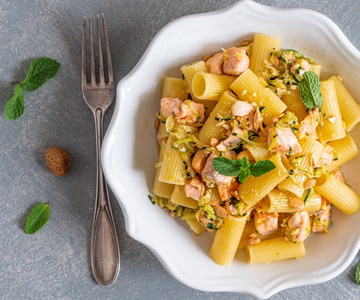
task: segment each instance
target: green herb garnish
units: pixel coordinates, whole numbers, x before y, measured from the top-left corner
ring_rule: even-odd
[[[360,285],[360,261],[359,261],[356,266],[355,273],[355,279],[356,283]]]
[[[42,228],[50,218],[50,207],[48,203],[37,203],[32,209],[28,215],[26,219],[25,226],[24,230],[26,234],[33,234]]]
[[[303,79],[300,81],[299,86],[299,90],[301,97],[301,99],[304,104],[308,109],[312,109],[315,107],[321,107],[322,105],[322,96],[320,92],[321,83],[317,75],[312,71],[308,71],[303,74]]]
[[[307,201],[310,197],[312,189],[311,188],[307,188],[305,191],[304,199],[303,201],[305,205]]]
[[[274,163],[269,160],[265,160],[259,161],[255,163],[250,163],[246,157],[242,157],[241,159],[237,159],[233,160],[223,157],[216,157],[213,161],[214,167],[216,171],[223,175],[237,177],[240,183],[244,183],[248,178],[251,175],[258,177],[272,170],[276,167]]]
[[[16,84],[15,88],[14,89],[14,93],[11,99],[7,102],[5,110],[6,116],[8,119],[12,120],[16,119],[22,115],[24,111],[25,106],[24,105],[24,98],[23,89],[22,89],[20,84]]]
[[[31,61],[30,66],[27,72],[26,76],[24,80],[16,84],[13,97],[8,101],[5,108],[5,112],[6,118],[10,120],[14,120],[18,118],[23,114],[25,109],[24,100],[24,95],[23,90],[30,91],[34,91],[40,87],[44,84],[46,80],[50,79],[55,76],[59,69],[60,65],[57,61],[50,58],[44,57],[40,57],[42,58],[37,58]]]

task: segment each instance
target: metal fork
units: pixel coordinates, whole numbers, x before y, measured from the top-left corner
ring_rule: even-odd
[[[113,101],[115,93],[113,77],[113,70],[107,32],[104,15],[96,17],[96,23],[97,38],[95,41],[93,32],[92,17],[88,18],[89,40],[87,44],[87,18],[85,17],[83,22],[82,41],[82,89],[84,100],[93,113],[95,121],[97,169],[96,196],[91,238],[91,265],[94,277],[99,284],[106,285],[110,285],[115,281],[119,273],[120,265],[120,252],[117,234],[113,216],[109,199],[108,191],[101,165],[101,149],[103,138],[103,118],[106,111]]]

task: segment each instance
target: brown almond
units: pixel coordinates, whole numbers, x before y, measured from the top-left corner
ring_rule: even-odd
[[[50,147],[46,149],[45,154],[45,160],[47,165],[49,169],[54,175],[59,176],[63,176],[69,169],[71,165],[71,159],[68,153],[64,150],[60,148],[56,147]]]

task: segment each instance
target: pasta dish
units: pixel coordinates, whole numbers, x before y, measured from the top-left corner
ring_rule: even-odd
[[[252,41],[243,41],[239,45],[227,48],[180,67],[182,78],[164,77],[162,95],[156,124],[159,149],[159,159],[155,166],[156,173],[152,190],[151,201],[170,213],[172,217],[182,218],[196,235],[209,231],[215,233],[209,254],[214,261],[222,266],[230,264],[238,251],[246,251],[249,263],[261,263],[301,257],[305,255],[305,241],[310,234],[328,233],[331,228],[331,214],[334,207],[345,214],[354,214],[360,209],[360,196],[346,184],[341,169],[342,165],[358,155],[358,148],[349,133],[360,120],[360,106],[348,91],[339,74],[321,80],[321,65],[296,50],[281,48],[281,42],[278,38],[262,34],[255,34]]]

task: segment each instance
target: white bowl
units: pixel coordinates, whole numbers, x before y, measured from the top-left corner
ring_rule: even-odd
[[[243,257],[237,257],[231,265],[226,267],[219,266],[210,259],[208,253],[211,242],[211,235],[205,234],[196,238],[184,223],[173,219],[148,200],[155,172],[154,167],[158,155],[154,125],[155,115],[159,109],[162,79],[166,75],[181,77],[179,68],[182,64],[200,59],[205,54],[210,54],[224,47],[236,44],[238,41],[252,37],[254,33],[264,33],[278,37],[282,40],[282,48],[296,48],[323,65],[323,76],[341,74],[348,88],[356,98],[360,98],[358,83],[360,76],[360,54],[333,22],[319,13],[302,9],[278,9],[257,4],[249,0],[243,0],[223,10],[197,15],[183,17],[172,22],[158,33],[133,71],[119,82],[117,89],[117,101],[113,117],[104,140],[102,156],[104,172],[109,185],[117,198],[124,213],[127,233],[133,238],[147,246],[159,259],[168,272],[182,283],[196,289],[207,291],[226,291],[246,293],[259,298],[266,298],[286,288],[323,282],[333,278],[342,272],[351,263],[360,247],[360,213],[348,217],[336,210],[333,217],[333,224],[329,234],[325,235],[318,234],[306,240],[306,256],[300,259],[257,265],[248,265]],[[359,193],[360,187],[356,167],[360,165],[358,157],[344,167],[346,180]],[[360,146],[360,133],[357,129],[352,135]]]

